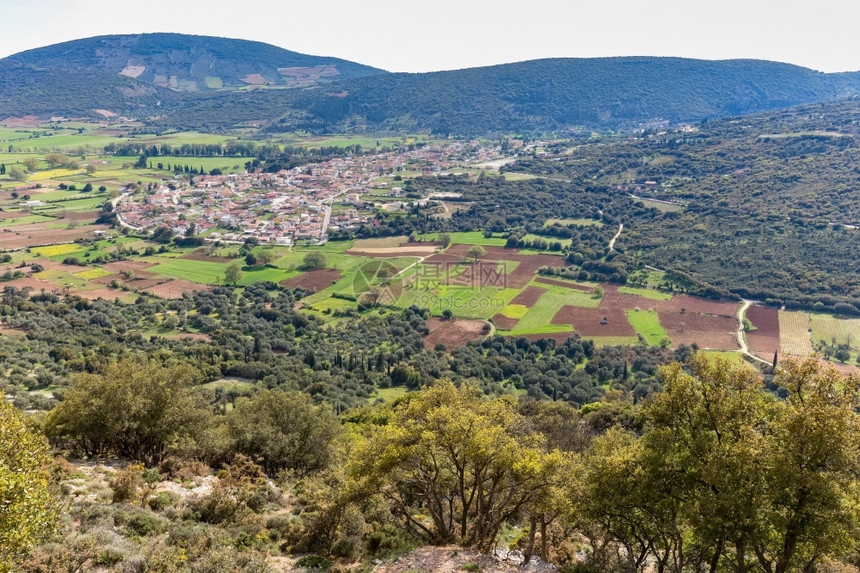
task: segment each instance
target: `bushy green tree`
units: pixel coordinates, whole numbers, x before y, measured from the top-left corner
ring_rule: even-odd
[[[860,526],[860,498],[856,478],[860,469],[860,417],[857,413],[857,380],[841,378],[832,367],[823,367],[814,359],[782,362],[773,382],[787,395],[783,401],[764,391],[757,373],[747,367],[694,354],[685,366],[677,363],[660,369],[665,389],[644,407],[645,429],[641,437],[615,429],[596,440],[585,461],[586,476],[580,511],[602,536],[604,548],[622,548],[603,560],[620,568],[638,570],[651,560],[663,571],[717,570],[784,572],[810,570],[824,557],[850,549]]]
[[[471,387],[456,388],[450,381],[443,381],[415,395],[397,411],[393,420],[355,451],[351,473],[367,491],[378,492],[386,498],[393,512],[408,530],[434,543],[460,543],[490,550],[503,524],[533,508],[547,509],[566,456],[546,449],[541,435],[526,432],[523,418],[517,413],[514,401],[505,397],[488,402]]]
[[[237,260],[229,264],[225,270],[224,281],[229,284],[236,285],[243,277],[243,272],[240,264]]]
[[[63,401],[49,413],[45,429],[50,438],[69,440],[73,446],[89,456],[112,453],[151,465],[160,462],[171,452],[191,450],[203,430],[207,411],[191,391],[191,385],[201,378],[200,373],[187,364],[164,365],[155,361],[136,358],[128,358],[105,366],[101,372],[94,374],[85,373],[73,376],[71,387],[65,392]]]
[[[0,572],[12,571],[17,563],[33,545],[48,536],[56,527],[58,515],[58,505],[48,489],[49,468],[52,460],[49,446],[46,439],[32,431],[26,426],[23,416],[16,408],[4,401],[0,401]]]
[[[334,439],[340,430],[339,423],[328,407],[314,405],[308,394],[276,390],[264,390],[252,398],[241,398],[236,401],[234,410],[227,418],[228,433],[237,452],[258,458],[267,473],[273,475],[284,469],[294,470],[300,475],[325,467],[329,461]]]
[[[303,263],[304,268],[310,269],[326,268],[327,260],[325,254],[319,251],[313,251],[308,253],[304,256]]]

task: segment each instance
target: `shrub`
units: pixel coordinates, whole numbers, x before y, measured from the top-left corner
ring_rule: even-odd
[[[113,493],[112,499],[113,503],[134,502],[138,499],[145,484],[143,477],[143,465],[130,465],[118,472],[113,480],[110,481],[110,486]]]
[[[306,555],[300,558],[295,562],[297,566],[310,569],[329,569],[333,563],[328,558],[315,554],[309,554],[311,555]]]
[[[148,506],[154,511],[161,511],[176,504],[178,500],[178,496],[172,492],[162,491],[148,500]]]

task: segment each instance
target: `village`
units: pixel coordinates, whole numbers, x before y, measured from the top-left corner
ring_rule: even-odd
[[[260,170],[218,175],[177,176],[146,189],[128,187],[113,201],[120,225],[139,231],[150,231],[163,226],[169,227],[175,236],[200,236],[209,242],[242,243],[249,239],[288,246],[300,241],[324,245],[330,231],[355,229],[372,221],[374,209],[382,206],[387,210],[403,210],[405,202],[398,200],[403,192],[398,172],[435,176],[468,165],[473,166],[502,159],[504,153],[497,147],[488,147],[477,141],[453,141],[413,147],[400,151],[352,155],[269,173]]]

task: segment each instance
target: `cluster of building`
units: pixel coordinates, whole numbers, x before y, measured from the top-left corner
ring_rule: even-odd
[[[261,242],[288,245],[305,240],[315,243],[325,243],[329,230],[357,228],[372,221],[374,205],[364,196],[384,188],[389,196],[398,197],[402,190],[395,181],[383,181],[399,171],[408,170],[430,175],[442,173],[465,161],[486,161],[498,153],[475,142],[447,142],[399,151],[348,156],[271,173],[257,171],[223,175],[177,176],[149,190],[126,189],[114,204],[120,224],[142,231],[167,225],[176,236],[203,235],[209,241],[242,242],[252,237]],[[340,205],[336,213],[332,213],[334,204]]]

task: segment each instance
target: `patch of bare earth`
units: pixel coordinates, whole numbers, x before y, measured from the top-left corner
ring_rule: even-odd
[[[456,546],[425,546],[397,558],[393,561],[380,564],[373,569],[373,573],[418,573],[460,573],[466,570],[478,570],[484,573],[513,573],[517,572],[540,573],[549,573],[557,571],[556,567],[533,557],[530,563],[524,567],[519,564],[519,555],[515,552],[505,555],[509,560],[505,561],[496,556],[486,555],[473,549],[469,549]]]
[[[740,307],[740,302],[729,302],[717,301],[681,294],[677,294],[669,301],[654,301],[655,308],[659,311],[680,312],[682,308],[689,313],[694,313],[709,314],[721,316],[734,317]]]
[[[281,285],[288,288],[302,288],[318,292],[328,287],[341,278],[342,272],[337,269],[314,269],[305,272],[295,277],[281,281]]]
[[[551,324],[566,325],[572,325],[575,331],[582,336],[591,337],[621,337],[636,336],[636,331],[629,322],[624,307],[601,308],[593,309],[567,305],[560,309],[552,319]]]
[[[682,344],[691,345],[695,343],[702,348],[720,350],[734,350],[738,348],[736,335],[737,325],[737,319],[721,316],[706,315],[688,312],[684,313],[658,311],[658,316],[660,323],[675,346]]]
[[[510,330],[514,328],[518,323],[520,319],[512,318],[508,317],[500,313],[493,315],[491,320],[499,329],[506,330]]]
[[[778,309],[753,305],[746,310],[746,317],[757,330],[745,334],[749,349],[764,359],[770,359],[779,348],[779,314]]]
[[[184,280],[170,280],[145,289],[145,292],[161,298],[172,299],[177,299],[181,298],[185,292],[206,291],[212,290],[211,286],[199,284]]]
[[[471,341],[483,339],[487,333],[484,328],[489,324],[484,320],[461,319],[457,318],[446,320],[431,318],[426,321],[426,325],[430,330],[430,334],[425,337],[424,342],[425,348],[432,349],[439,343],[443,343],[449,351],[464,345]]]
[[[9,117],[0,122],[0,125],[11,128],[22,127],[37,127],[45,120],[41,120],[38,116],[30,115],[20,117]]]
[[[70,242],[80,238],[93,238],[95,230],[108,230],[108,225],[89,225],[78,227],[74,229],[51,229],[47,228],[48,223],[39,223],[30,225],[21,225],[5,229],[0,234],[0,249],[17,249],[25,247],[48,245]]]
[[[31,277],[24,277],[2,282],[2,286],[12,286],[18,289],[30,288],[34,293],[38,293],[43,289],[48,292],[59,291],[61,286],[58,284]]]
[[[75,291],[74,294],[83,298],[90,300],[95,300],[99,299],[108,300],[112,300],[125,294],[124,292],[118,289],[100,288],[95,289]]]
[[[546,289],[534,286],[528,286],[515,297],[511,300],[510,304],[522,305],[530,308],[536,304],[537,302],[546,291]]]

